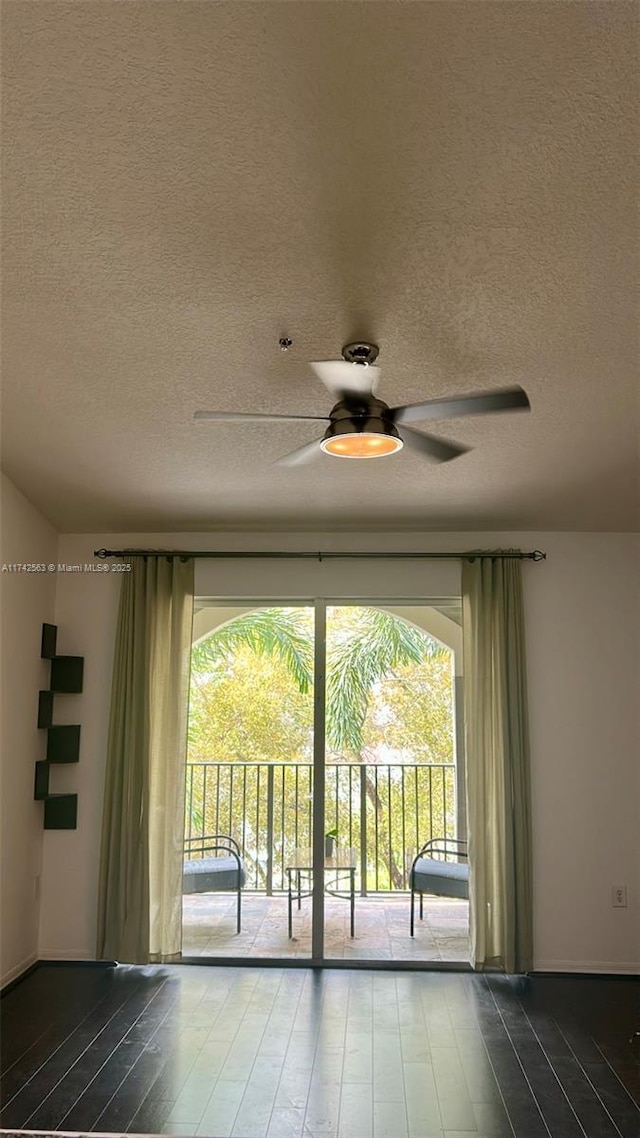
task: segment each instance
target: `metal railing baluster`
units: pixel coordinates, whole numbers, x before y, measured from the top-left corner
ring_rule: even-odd
[[[259,857],[261,845],[260,838],[260,807],[262,799],[260,788],[261,778],[261,770],[262,764],[257,764],[256,769],[256,824],[255,831],[256,853],[256,889],[259,885],[260,869]]]
[[[242,803],[241,819],[242,831],[241,849],[246,850],[246,823],[247,819],[246,802],[247,769],[245,764],[243,768]]]
[[[375,887],[377,892],[379,889],[379,822],[377,804],[379,800],[378,789],[378,769],[376,766],[373,771],[374,775],[374,780],[375,802],[374,806],[375,836],[374,848],[375,852]]]
[[[392,832],[392,793],[391,770],[391,764],[387,769],[387,783],[388,805],[388,853],[389,859],[388,863],[389,883],[389,889],[393,889],[392,867],[393,863]]]
[[[188,822],[188,826],[187,839],[191,839],[192,835],[193,787],[194,769],[193,766],[187,767],[188,797],[188,810],[187,814]]]
[[[361,877],[361,896],[367,896],[368,881],[367,879],[368,871],[367,844],[367,805],[366,782],[366,764],[359,764],[360,778],[360,855]]]
[[[207,779],[208,771],[205,767],[202,773],[202,804],[201,825],[200,827],[202,836],[206,835],[207,831],[207,825],[205,805],[207,798]]]
[[[282,764],[281,796],[280,809],[280,823],[281,829],[280,840],[281,838],[280,847],[284,856],[286,832],[285,811],[286,785],[287,766]],[[281,887],[284,887],[284,860],[281,869]]]
[[[446,794],[445,789],[445,783],[444,772],[442,769],[440,772],[441,777],[442,797],[442,801],[443,833],[445,838],[453,835],[448,835],[447,828]]]
[[[353,776],[354,768],[352,764],[349,764],[348,771],[348,790],[349,812],[349,835],[348,842],[349,848],[353,848]]]
[[[266,891],[268,896],[271,896],[273,892],[273,875],[274,835],[274,765],[270,763],[267,766],[267,824],[266,841],[267,849],[266,878]]]
[[[405,783],[405,771],[403,767],[401,774],[401,813],[402,835],[402,851],[403,855],[402,870],[402,878],[403,888],[407,888],[407,859],[406,836],[406,829],[405,825],[406,821]]]
[[[419,830],[419,796],[418,773],[417,764],[414,768],[414,783],[415,813],[414,817],[415,825],[415,847],[413,851],[416,854],[421,845],[421,841],[427,839],[422,839]]]
[[[308,845],[311,846],[313,839],[313,799],[312,776],[312,764],[307,764],[307,801],[308,805],[307,812],[307,821]]]
[[[294,799],[296,807],[294,811],[294,842],[295,848],[298,848],[301,844],[299,840],[299,813],[298,808],[299,796],[299,768],[296,764],[295,771],[295,792]]]

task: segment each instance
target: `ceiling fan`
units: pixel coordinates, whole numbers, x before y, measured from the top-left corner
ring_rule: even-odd
[[[380,351],[375,345],[357,341],[342,348],[343,359],[311,362],[311,367],[337,401],[328,416],[196,411],[194,420],[254,422],[312,421],[329,423],[323,437],[310,442],[279,459],[279,464],[291,466],[308,462],[322,453],[345,458],[377,458],[396,453],[405,445],[434,462],[445,462],[464,454],[470,448],[416,430],[406,424],[426,420],[445,420],[462,416],[531,409],[526,392],[518,386],[467,395],[432,399],[420,403],[391,407],[374,395],[381,371],[373,365]]]

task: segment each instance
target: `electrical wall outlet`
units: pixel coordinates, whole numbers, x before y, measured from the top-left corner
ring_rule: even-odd
[[[612,886],[612,907],[627,907],[627,889],[626,885]]]

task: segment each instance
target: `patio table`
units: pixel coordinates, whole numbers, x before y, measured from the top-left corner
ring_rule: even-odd
[[[336,848],[332,856],[324,856],[325,891],[333,896],[348,899],[350,903],[350,937],[355,937],[355,875],[357,863],[357,851],[352,848]],[[291,940],[293,933],[293,921],[292,916],[294,887],[297,897],[297,907],[301,910],[301,899],[311,895],[311,878],[313,873],[311,848],[294,849],[285,866],[288,882],[288,935]],[[348,876],[348,892],[340,891],[338,887],[340,878]],[[302,889],[303,878],[308,881],[309,888]],[[334,885],[328,886],[326,879],[328,873]]]

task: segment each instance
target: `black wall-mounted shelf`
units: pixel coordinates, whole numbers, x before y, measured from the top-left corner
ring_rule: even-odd
[[[54,794],[48,796],[44,801],[44,829],[74,830],[77,828],[77,794]]]
[[[51,763],[74,763],[79,761],[80,731],[80,724],[70,726],[49,726],[47,733],[47,745],[46,762]]]
[[[47,730],[46,759],[35,763],[34,799],[44,801],[44,829],[77,829],[77,794],[49,794],[50,766],[60,764],[79,762],[80,734],[80,725],[53,725],[54,697],[58,694],[75,694],[82,693],[84,657],[57,655],[57,625],[42,624],[41,658],[50,660],[50,688],[39,692],[37,725],[39,729]]]

